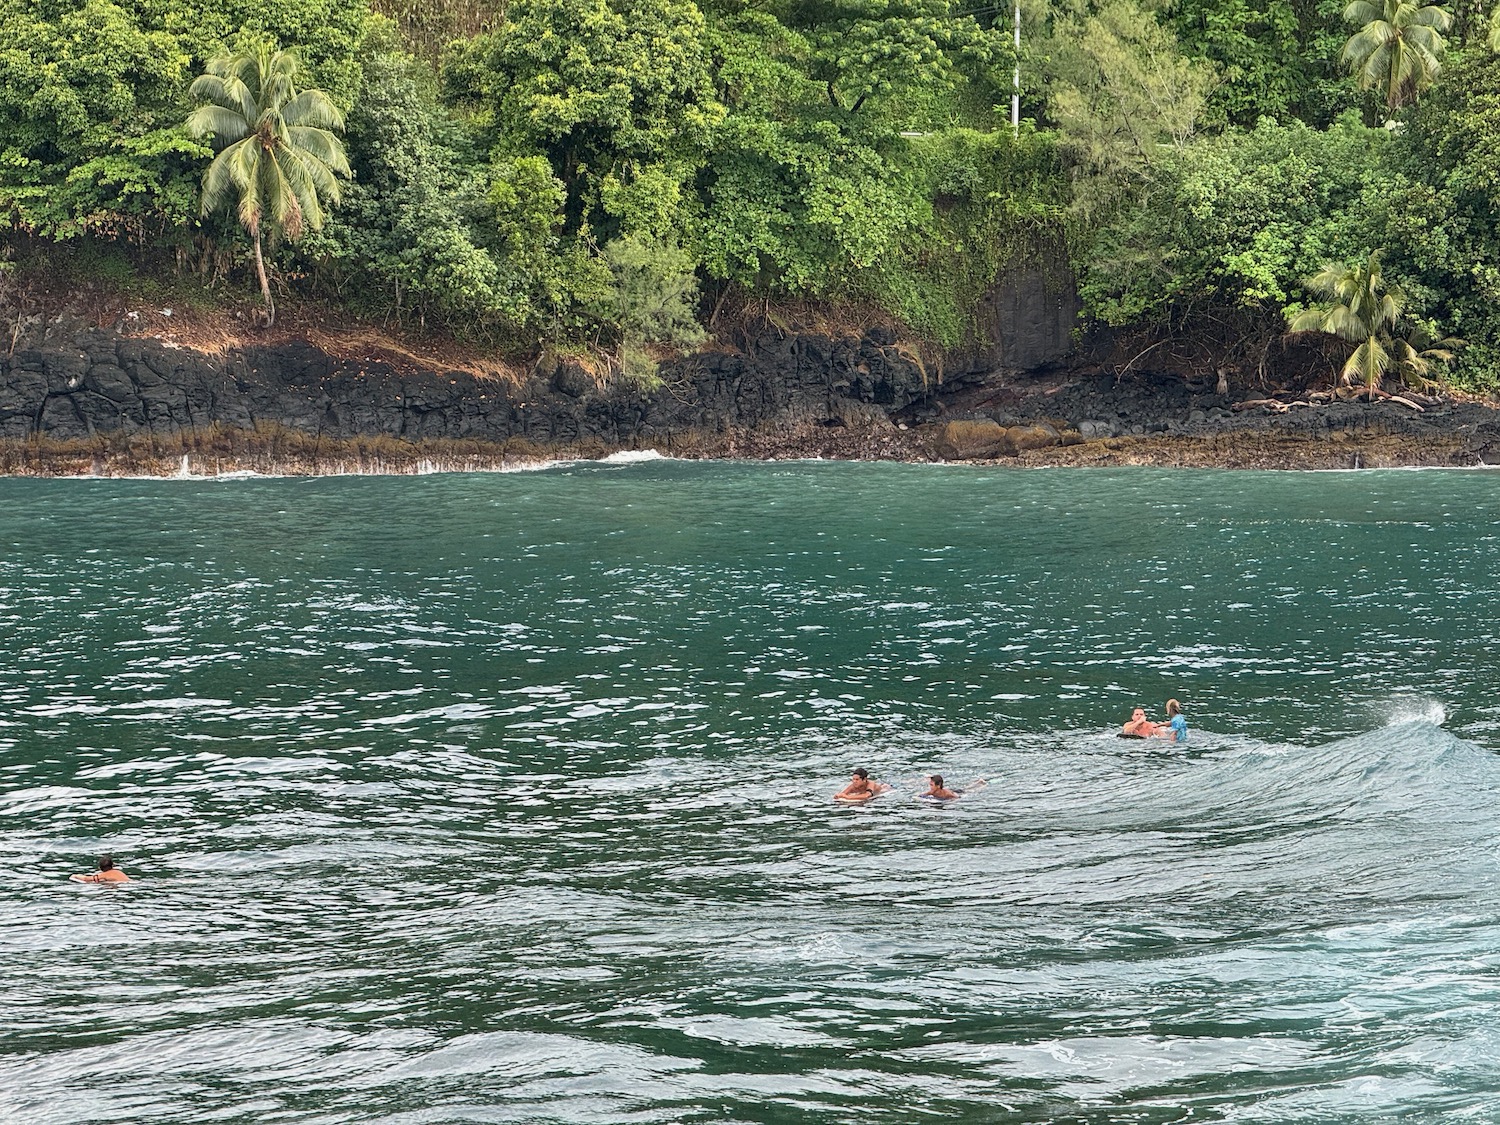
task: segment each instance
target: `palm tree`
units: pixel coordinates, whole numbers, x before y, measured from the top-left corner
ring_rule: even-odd
[[[189,96],[204,103],[192,112],[185,125],[195,138],[210,138],[219,151],[202,178],[202,215],[232,205],[242,226],[253,238],[258,279],[267,310],[267,325],[274,323],[275,311],[262,253],[262,230],[267,218],[275,231],[293,242],[308,228],[319,229],[324,217],[321,197],[336,202],[341,198],[336,173],[346,176],[351,171],[342,145],[330,130],[343,129],[343,115],[321,89],[296,89],[297,59],[293,53],[264,47],[252,54],[216,57],[190,86]]]
[[[1429,376],[1436,363],[1446,367],[1454,362],[1457,350],[1465,346],[1467,341],[1456,337],[1434,338],[1435,333],[1418,323],[1407,332],[1405,338],[1397,338],[1394,342],[1395,365],[1399,374],[1408,384],[1420,389],[1429,389],[1436,384]]]
[[[1360,89],[1382,88],[1387,108],[1392,113],[1415,98],[1439,74],[1446,46],[1442,34],[1452,26],[1453,16],[1437,3],[1421,6],[1411,0],[1352,0],[1343,11],[1345,20],[1360,27],[1344,47],[1342,59],[1358,77]]]
[[[1382,375],[1391,366],[1397,346],[1392,334],[1405,308],[1405,296],[1397,286],[1383,281],[1378,250],[1371,253],[1366,262],[1355,266],[1329,265],[1304,283],[1308,289],[1324,299],[1324,304],[1303,311],[1290,320],[1290,332],[1323,332],[1357,344],[1340,372],[1341,382],[1349,386],[1357,377],[1366,383],[1371,400]]]

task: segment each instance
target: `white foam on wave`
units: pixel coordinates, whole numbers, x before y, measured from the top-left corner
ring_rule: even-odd
[[[1375,705],[1384,726],[1389,727],[1415,722],[1422,722],[1442,727],[1447,717],[1447,710],[1439,700],[1416,695],[1396,698]]]
[[[612,453],[600,459],[600,463],[611,464],[629,464],[662,460],[666,459],[662,454],[652,448],[645,450],[623,450]]]
[[[823,961],[844,962],[848,960],[849,955],[838,935],[824,932],[810,935],[800,940],[794,948],[794,956],[804,961]]]
[[[1420,465],[1376,466],[1357,466],[1310,469],[1268,470],[1275,472],[1329,475],[1330,474],[1355,474],[1364,475],[1393,473],[1455,473],[1488,472],[1500,470],[1500,464],[1494,464],[1478,461],[1470,465]]]
[[[57,474],[48,480],[184,482],[226,482],[291,479],[300,480],[362,477],[420,477],[448,474],[476,475],[539,472],[578,465],[580,460],[552,460],[518,461],[507,463],[463,464],[437,460],[420,460],[412,466],[388,470],[377,466],[361,468],[342,465],[327,467],[315,472],[309,471],[270,472],[240,468],[221,472],[197,472],[196,465],[170,474],[134,473],[84,474]]]

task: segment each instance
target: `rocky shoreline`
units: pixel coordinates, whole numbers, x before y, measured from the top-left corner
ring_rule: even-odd
[[[0,473],[29,475],[209,475],[228,472],[307,473],[473,471],[647,450],[678,458],[833,458],[1051,466],[1158,465],[1192,467],[1314,469],[1500,464],[1500,410],[1484,402],[1408,395],[1369,401],[1302,389],[1279,391],[1224,376],[1144,368],[1120,375],[1099,355],[1040,362],[1027,371],[973,367],[947,372],[880,326],[845,334],[797,332],[766,323],[742,332],[729,348],[686,356],[663,367],[661,384],[650,388],[603,385],[575,362],[544,359],[516,378],[428,367],[377,347],[340,351],[295,338],[201,352],[162,337],[59,315],[33,326],[0,361]]]

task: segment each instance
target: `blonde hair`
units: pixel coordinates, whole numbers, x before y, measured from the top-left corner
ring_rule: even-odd
[[[1182,708],[1179,702],[1175,699],[1169,699],[1166,704],[1166,714],[1169,719],[1176,716],[1182,712]]]

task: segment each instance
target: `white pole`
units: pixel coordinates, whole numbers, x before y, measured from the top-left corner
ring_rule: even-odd
[[[1021,21],[1020,0],[1015,0],[1014,9],[1014,45],[1016,53],[1015,65],[1013,77],[1013,95],[1011,101],[1011,122],[1014,135],[1018,136],[1019,126],[1019,103],[1020,75],[1019,56],[1021,45]]]

